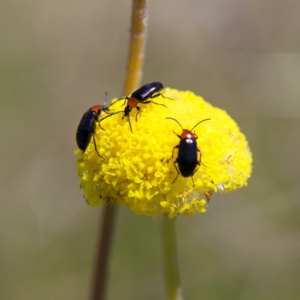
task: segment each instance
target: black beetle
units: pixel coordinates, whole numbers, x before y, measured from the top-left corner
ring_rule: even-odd
[[[122,118],[127,117],[128,119],[131,131],[132,132],[132,128],[129,116],[130,113],[133,108],[136,108],[138,111],[136,115],[136,120],[137,122],[137,117],[140,112],[140,107],[137,105],[140,103],[147,104],[152,103],[166,107],[164,104],[158,103],[151,100],[159,96],[163,96],[162,97],[167,99],[174,100],[174,99],[167,97],[160,93],[164,88],[163,84],[159,82],[153,82],[146,84],[141,87],[132,93],[131,96],[123,98],[118,99],[117,101],[124,100],[124,104],[125,104],[127,99],[127,104],[124,110],[125,111],[119,111],[111,114],[113,115],[121,112],[125,112]],[[108,116],[104,118],[111,117],[109,116]]]
[[[201,163],[201,152],[197,145],[196,141],[198,137],[195,133],[191,132],[202,122],[212,119],[208,118],[200,121],[190,130],[186,129],[185,130],[177,120],[173,118],[167,117],[166,119],[172,120],[178,123],[178,124],[182,129],[181,135],[179,135],[173,131],[180,139],[179,145],[178,145],[173,148],[172,157],[168,161],[174,157],[174,150],[178,148],[178,156],[174,162],[175,167],[177,172],[177,176],[172,183],[176,181],[180,173],[184,177],[193,176],[198,169],[196,169],[197,164],[199,167]],[[200,157],[198,161],[198,153],[199,151]],[[179,171],[176,165],[177,162],[179,169]]]
[[[99,153],[97,147],[94,134],[95,134],[95,130],[96,122],[98,122],[99,126],[104,130],[101,126],[98,117],[101,115],[102,111],[106,111],[109,109],[105,106],[101,105],[95,105],[88,109],[86,113],[83,116],[79,124],[76,134],[76,138],[78,147],[84,152],[87,148],[89,144],[92,137],[93,137],[94,145],[96,151],[99,157],[103,158]]]

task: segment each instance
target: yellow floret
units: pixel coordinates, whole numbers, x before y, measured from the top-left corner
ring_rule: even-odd
[[[240,131],[234,120],[224,111],[211,105],[189,91],[184,92],[166,88],[163,92],[164,96],[171,98],[156,97],[154,101],[165,105],[166,107],[152,103],[148,104],[139,103],[140,111],[136,121],[137,110],[133,107],[130,116],[133,134],[130,130],[128,119],[121,113],[112,116],[100,122],[103,130],[97,125],[95,137],[98,150],[104,160],[97,155],[92,139],[85,153],[77,149],[77,168],[85,198],[88,204],[95,206],[108,202],[127,205],[137,214],[142,214],[152,216],[159,214],[167,214],[171,218],[177,215],[191,216],[198,212],[206,212],[206,205],[213,193],[220,192],[229,192],[247,185],[247,179],[251,176],[252,164],[252,156],[245,137]],[[177,173],[174,163],[178,150],[174,151],[174,157],[171,161],[173,148],[181,141],[172,131],[181,136],[182,130],[176,122],[166,119],[168,117],[175,118],[181,124],[184,129],[190,129],[201,120],[208,118],[212,119],[199,124],[194,131],[198,137],[197,144],[201,152],[201,162],[200,166],[193,176],[185,178],[180,174],[174,183]],[[124,101],[114,101],[110,107],[110,111],[124,111]],[[108,116],[104,113],[102,117]]]

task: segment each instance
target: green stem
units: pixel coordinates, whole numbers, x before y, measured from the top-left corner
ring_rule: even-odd
[[[164,218],[160,225],[161,227],[161,236],[163,257],[164,263],[165,273],[165,277],[167,293],[167,300],[182,300],[182,291],[180,281],[180,276],[178,259],[177,250],[176,235],[175,226],[176,218],[170,219],[165,215]]]
[[[127,68],[127,72],[123,91],[123,95],[128,95],[130,94],[139,87],[141,81],[143,64],[145,56],[145,49],[147,33],[148,19],[148,0],[133,0],[131,30],[131,35]],[[112,236],[114,232],[115,215],[116,215],[117,206],[112,207],[109,205],[105,205],[103,209],[103,221],[101,225],[101,236],[97,251],[97,256],[95,262],[95,266],[91,300],[104,300],[107,292],[107,288],[110,252],[111,248]]]

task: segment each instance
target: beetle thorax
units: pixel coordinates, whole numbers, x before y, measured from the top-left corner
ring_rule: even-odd
[[[103,106],[97,105],[93,106],[88,110],[91,110],[95,112],[95,115],[100,116],[101,115],[102,107]]]
[[[137,106],[139,102],[136,98],[130,97],[127,102],[127,106],[130,106],[132,108]]]
[[[184,130],[181,135],[181,138],[184,139],[191,140],[195,140],[195,135],[189,130]],[[189,141],[188,143],[190,143]]]

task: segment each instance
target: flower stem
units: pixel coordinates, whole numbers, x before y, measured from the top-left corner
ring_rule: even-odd
[[[133,0],[132,13],[131,33],[129,54],[128,59],[127,70],[127,74],[125,79],[124,90],[124,95],[128,95],[138,88],[140,84],[142,76],[142,70],[144,62],[145,54],[146,41],[147,37],[148,17],[148,0]]]
[[[98,247],[97,256],[95,260],[95,265],[94,276],[91,300],[101,300],[105,299],[107,288],[108,267],[109,257],[111,247],[112,239],[112,235],[114,231],[115,217],[117,210],[117,206],[112,206],[106,203],[103,208],[103,217],[101,221],[101,235]]]
[[[142,75],[142,70],[144,61],[146,40],[147,36],[148,16],[148,0],[133,0],[131,27],[131,35],[128,60],[127,67],[127,71],[123,91],[123,95],[128,95],[130,94],[139,87]],[[104,300],[106,295],[107,290],[109,259],[111,247],[111,242],[114,229],[115,218],[117,206],[105,205],[103,209],[103,221],[101,225],[101,235],[96,258],[91,300]]]
[[[182,300],[182,293],[180,281],[179,262],[178,264],[177,248],[176,237],[175,224],[176,218],[170,219],[165,215],[164,218],[160,225],[161,227],[161,236],[163,257],[164,263],[165,273],[165,277],[167,293],[167,300]]]

